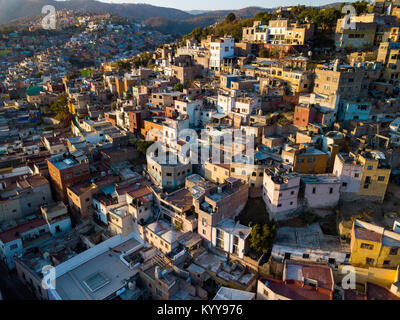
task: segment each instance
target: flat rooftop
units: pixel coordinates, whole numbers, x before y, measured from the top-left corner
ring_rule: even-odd
[[[326,250],[334,250],[342,252],[347,252],[347,247],[340,243],[339,239],[335,236],[325,235],[322,231],[321,226],[317,223],[315,223],[305,228],[287,227],[282,227],[277,229],[277,235],[275,240],[274,245],[284,246],[288,246],[296,248],[306,248]]]
[[[218,291],[216,295],[213,299],[214,300],[254,300],[256,295],[255,293],[242,290],[239,290],[226,287],[221,287]]]
[[[117,246],[111,250],[109,250],[82,264],[61,276],[56,278],[56,286],[57,292],[63,300],[101,300],[105,299],[119,290],[124,286],[126,281],[136,274],[138,270],[132,270],[120,260],[120,252],[125,252],[140,245],[138,241],[134,239],[130,239],[125,242]]]

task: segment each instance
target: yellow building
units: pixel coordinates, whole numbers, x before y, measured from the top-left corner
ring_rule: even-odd
[[[351,252],[350,263],[357,267],[373,267],[395,269],[400,263],[400,235],[397,220],[393,229],[397,232],[386,230],[381,227],[356,219],[353,224],[351,236]]]
[[[282,158],[285,162],[285,163],[293,165],[293,171],[295,172],[309,174],[321,174],[326,172],[329,157],[328,153],[322,151],[314,147],[305,147],[301,145],[294,145],[286,150],[282,150]]]
[[[355,28],[349,28],[343,25],[343,19],[338,19],[336,28],[335,37],[335,44],[337,49],[342,48],[347,48],[362,49],[373,46],[374,44],[377,26],[377,23],[373,22],[368,22],[358,16],[354,22]]]
[[[146,136],[149,140],[156,141],[162,141],[163,125],[160,123],[155,122],[148,120],[144,120],[143,123],[143,127],[141,130],[141,135],[146,138]]]
[[[382,75],[383,79],[395,86],[399,86],[400,82],[400,74],[399,70],[400,66],[400,42],[382,42],[379,47],[377,59],[377,62],[382,62],[383,66],[384,66]]]
[[[205,162],[205,177],[206,179],[215,183],[220,184],[224,183],[226,179],[230,177],[230,165],[228,164],[219,163],[217,164],[209,162]]]
[[[386,165],[383,159],[379,159],[379,152],[370,151],[358,156],[358,161],[364,166],[363,173],[358,194],[364,196],[372,197],[379,201],[383,202],[387,188],[391,171],[390,167]]]
[[[312,74],[308,71],[296,70],[288,68],[281,66],[275,66],[269,67],[264,68],[258,72],[256,72],[256,75],[266,78],[272,78],[282,80],[286,82],[290,91],[294,93],[306,93],[310,91],[312,83],[312,78],[313,80]]]
[[[397,282],[399,278],[399,268],[395,269],[387,269],[370,267],[366,268],[355,267],[356,279],[357,284],[365,286],[367,282],[376,284],[390,289],[393,283]],[[346,269],[346,265],[339,265],[338,268],[339,272],[337,274],[338,278],[342,278],[344,276],[348,274],[348,272],[342,269]]]

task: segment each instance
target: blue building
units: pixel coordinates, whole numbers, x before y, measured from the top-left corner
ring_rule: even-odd
[[[364,121],[369,119],[370,114],[372,107],[371,102],[364,101],[360,102],[356,101],[341,100],[339,104],[338,113],[338,121],[346,121],[351,120]]]

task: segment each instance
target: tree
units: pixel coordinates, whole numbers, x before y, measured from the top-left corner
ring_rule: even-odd
[[[360,0],[362,1],[357,1],[352,4],[354,7],[356,11],[356,14],[359,15],[366,13],[368,13],[369,4],[370,3],[364,0]]]
[[[50,106],[50,110],[55,113],[56,113],[56,117],[58,120],[62,120],[68,117],[69,113],[68,106],[68,99],[66,94],[60,94],[58,97],[57,101]]]
[[[184,85],[185,90],[186,89],[194,87],[193,86],[193,85],[192,81],[186,81]]]
[[[117,60],[117,66],[119,69],[126,70],[130,70],[131,68],[131,63],[128,61],[119,60],[118,62]]]
[[[276,227],[273,222],[268,224],[264,224],[261,228],[260,224],[257,224],[252,228],[250,242],[250,246],[260,253],[267,253],[272,247],[274,240],[276,236]]]
[[[110,106],[112,111],[116,110],[117,108],[117,103],[118,102],[115,101],[111,102]]]
[[[268,50],[265,48],[264,48],[260,50],[258,54],[259,57],[263,58],[267,58],[268,56]]]
[[[133,63],[133,64],[135,68],[144,67],[148,67],[152,65],[152,53],[150,52],[143,52],[134,58]]]
[[[260,12],[256,14],[254,20],[256,21],[260,21],[264,24],[268,24],[270,20],[271,20],[277,17],[275,15],[268,12]]]
[[[154,143],[153,141],[139,140],[136,142],[137,150],[140,152],[144,155],[146,155],[147,149]]]
[[[176,83],[174,87],[174,91],[177,91],[182,92],[183,90],[183,85],[180,83]]]
[[[228,22],[232,22],[236,20],[236,17],[234,13],[232,12],[227,15],[225,20]]]

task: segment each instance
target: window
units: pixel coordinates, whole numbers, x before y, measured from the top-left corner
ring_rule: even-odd
[[[398,253],[398,248],[394,247],[390,249],[390,253],[388,254],[393,255],[397,255]]]
[[[303,255],[303,259],[309,259],[309,254],[304,253]]]
[[[19,247],[18,246],[17,244],[16,244],[14,244],[10,246],[10,250],[14,250]]]
[[[333,188],[330,188],[329,190],[329,194],[332,194],[333,192]]]
[[[314,195],[316,193],[316,189],[317,188],[313,187],[312,192]]]
[[[372,250],[374,246],[366,243],[362,243],[361,246],[362,249],[365,249]]]
[[[370,258],[366,258],[366,264],[373,264],[374,263],[374,259]]]
[[[383,265],[390,265],[390,260],[385,260],[383,263]]]
[[[347,183],[345,182],[343,182],[342,185],[343,187],[347,187]]]
[[[367,170],[372,170],[373,168],[373,166],[369,166],[368,165]]]
[[[378,179],[378,181],[384,181],[385,179],[385,177],[383,176],[379,176]]]

